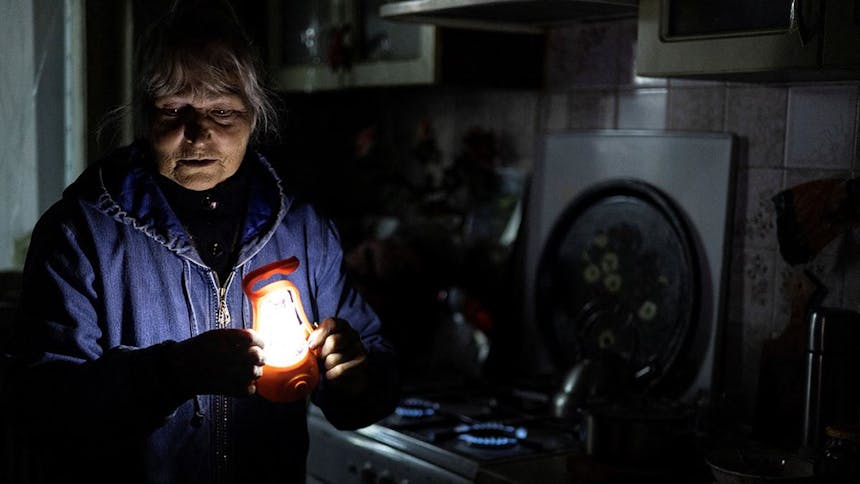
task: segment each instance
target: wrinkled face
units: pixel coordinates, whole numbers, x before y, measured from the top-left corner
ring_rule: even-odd
[[[178,94],[156,98],[154,102],[155,109],[151,129],[151,140],[159,173],[186,188],[199,191],[209,189],[233,175],[238,169],[243,159],[249,139],[252,125],[251,117],[240,97],[232,94],[211,94],[203,96]]]

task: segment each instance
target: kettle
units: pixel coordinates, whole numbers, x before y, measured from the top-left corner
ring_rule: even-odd
[[[584,403],[589,391],[591,383],[590,371],[591,363],[589,359],[583,359],[575,364],[567,373],[559,390],[553,397],[552,402],[552,410],[553,416],[557,418],[568,419],[576,416],[579,409]]]

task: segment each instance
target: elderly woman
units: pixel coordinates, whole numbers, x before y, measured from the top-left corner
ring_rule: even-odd
[[[24,272],[24,320],[13,346],[17,363],[4,394],[10,397],[19,443],[27,448],[32,466],[26,473],[29,480],[126,483],[303,482],[308,442],[305,399],[289,403],[271,402],[255,392],[266,358],[266,343],[252,328],[252,310],[241,288],[244,275],[274,261],[296,256],[300,264],[288,278],[297,286],[310,319],[319,322],[307,341],[318,357],[320,381],[310,398],[336,427],[344,429],[363,427],[388,414],[397,401],[397,379],[392,348],[382,336],[380,319],[347,282],[339,238],[331,222],[320,217],[312,207],[293,197],[270,163],[251,147],[260,134],[275,129],[275,116],[247,41],[229,8],[202,2],[174,6],[142,39],[138,56],[135,108],[139,139],[89,167],[36,225]]]

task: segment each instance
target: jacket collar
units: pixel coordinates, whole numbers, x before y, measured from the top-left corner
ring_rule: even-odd
[[[64,196],[80,196],[87,199],[106,215],[121,223],[129,225],[142,232],[170,250],[200,265],[204,265],[193,246],[181,222],[170,207],[155,178],[149,148],[145,142],[138,141],[113,153],[87,170],[66,192]],[[250,163],[249,178],[249,205],[241,235],[239,260],[240,264],[255,254],[271,236],[275,228],[285,216],[289,203],[283,189],[282,181],[273,168],[261,154],[249,149],[243,163]]]

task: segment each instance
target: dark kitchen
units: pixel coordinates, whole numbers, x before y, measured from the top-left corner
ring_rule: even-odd
[[[0,482],[410,484],[421,483],[859,483],[860,464],[860,0],[3,0],[0,11],[0,369]]]

